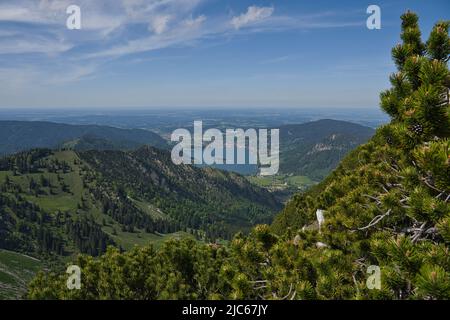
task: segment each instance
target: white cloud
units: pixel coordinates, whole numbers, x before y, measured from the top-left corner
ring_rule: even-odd
[[[135,53],[155,50],[172,46],[189,45],[205,38],[233,36],[239,29],[246,27],[244,32],[259,32],[303,28],[341,27],[320,15],[300,16],[273,16],[274,7],[249,6],[247,11],[230,19],[223,14],[217,14],[207,19],[203,13],[193,18],[193,13],[205,0],[119,0],[115,1],[101,0],[76,0],[82,11],[82,29],[79,33],[66,30],[65,23],[67,17],[66,8],[73,0],[0,0],[0,22],[9,21],[23,23],[40,24],[34,28],[5,30],[0,36],[0,53],[31,53],[35,52],[58,55],[74,48],[83,47],[83,52],[72,50],[70,58],[88,59],[108,56],[112,58]],[[136,25],[147,25],[152,34],[136,34],[132,31]],[[15,37],[16,45],[7,36],[7,32],[14,31],[20,33]],[[97,39],[101,45],[95,45]]]
[[[8,67],[0,67],[0,87],[3,93],[19,93],[23,94],[23,87],[27,86],[35,81],[37,81],[33,83],[39,83],[39,72],[35,70],[35,68],[28,66],[22,66],[18,68],[10,66]]]
[[[67,17],[66,8],[74,2],[70,0],[0,0],[0,23],[6,23],[11,22],[23,24],[23,27],[15,29],[12,25],[8,30],[0,31],[0,54],[43,53],[55,55],[97,40],[102,41],[102,46],[92,46],[93,53],[108,50],[117,44],[126,42],[130,26],[140,24],[147,24],[154,35],[158,36],[166,33],[170,34],[179,33],[176,29],[182,25],[189,28],[199,27],[205,19],[203,15],[193,20],[192,12],[203,0],[120,0],[116,1],[100,0],[77,0],[77,5],[81,7],[82,19],[82,30],[78,32],[68,31],[65,26]],[[152,40],[151,48],[163,48],[170,41],[161,37]],[[131,35],[132,43],[143,41],[142,47],[149,40],[145,37],[136,38]],[[13,31],[15,39],[8,39],[12,34]],[[158,39],[162,40],[160,44],[156,43]]]
[[[260,7],[255,5],[248,7],[246,12],[231,18],[223,12],[213,13],[207,17],[203,14],[193,15],[206,0],[76,0],[82,11],[82,30],[73,32],[66,29],[66,9],[68,5],[73,4],[73,0],[0,0],[0,65],[14,65],[17,70],[23,70],[17,74],[17,85],[25,83],[26,75],[41,73],[43,79],[51,79],[51,83],[75,81],[89,77],[98,71],[100,66],[111,59],[133,54],[173,47],[180,47],[194,45],[204,40],[227,38],[244,33],[253,32],[278,31],[296,29],[344,27],[356,24],[345,19],[336,19],[339,14],[329,12],[304,15],[274,15],[274,7]],[[275,63],[283,61],[288,57],[279,57],[262,63]],[[67,67],[69,71],[58,78]],[[34,67],[31,73],[29,66],[30,62]],[[145,32],[146,28],[152,32]]]
[[[232,18],[231,20],[231,24],[233,25],[235,29],[239,29],[244,26],[253,23],[269,18],[273,13],[275,8],[271,7],[263,7],[252,6],[248,7],[247,12],[240,15]]]
[[[79,81],[81,79],[89,77],[95,73],[97,66],[93,64],[91,65],[85,65],[65,66],[63,70],[59,70],[56,72],[48,76],[48,78],[44,80],[44,84],[48,84],[57,85],[66,83]]]
[[[27,7],[14,6],[2,4],[0,6],[0,21],[22,22],[35,23],[44,23],[48,20],[36,10],[33,10],[33,8]]]
[[[112,57],[117,57],[135,53],[151,51],[178,45],[187,45],[207,35],[213,34],[216,32],[223,32],[222,25],[217,25],[213,28],[206,29],[201,27],[204,21],[206,21],[206,16],[202,15],[195,18],[190,17],[178,23],[174,23],[170,28],[166,25],[166,29],[161,32],[155,32],[147,37],[129,41],[125,44],[115,46],[91,53],[87,54],[84,58],[89,59],[93,58]]]
[[[9,39],[10,40],[1,41],[0,50],[0,54],[17,54],[36,53],[40,53],[52,55],[53,54],[65,52],[71,49],[73,47],[70,44],[56,41],[52,41],[48,39],[43,39],[30,41],[26,39],[13,40]]]
[[[169,22],[172,18],[172,16],[168,15],[160,15],[153,18],[150,24],[150,29],[157,34],[160,34],[164,32],[167,28]]]
[[[185,20],[184,23],[187,27],[192,28],[196,28],[202,25],[205,20],[206,20],[206,16],[205,15],[201,15],[194,19],[191,17]]]

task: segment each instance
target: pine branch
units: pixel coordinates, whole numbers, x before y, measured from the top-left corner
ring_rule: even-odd
[[[441,190],[436,187],[429,182],[427,178],[421,178],[421,179],[427,186],[435,191],[440,193],[441,194],[446,194],[448,193],[444,190]],[[449,193],[448,196],[446,200],[445,199],[445,203],[448,199],[450,195]]]

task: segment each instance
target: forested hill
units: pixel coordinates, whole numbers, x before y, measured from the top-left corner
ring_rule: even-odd
[[[199,168],[189,165],[175,165],[171,160],[169,152],[146,146],[131,152],[111,151],[89,151],[79,153],[80,158],[101,175],[106,184],[121,186],[131,197],[151,202],[157,206],[169,216],[185,226],[197,229],[209,230],[218,236],[232,233],[262,222],[269,222],[280,205],[268,191],[254,186],[243,177],[235,173],[217,170],[212,168]]]
[[[371,128],[345,121],[324,119],[301,124],[286,125],[280,127],[280,173],[306,176],[315,181],[320,181],[330,173],[349,152],[358,146],[366,142],[371,138],[375,131]]]
[[[143,145],[149,145],[161,148],[167,148],[167,142],[157,134],[147,130],[137,129],[123,129],[105,126],[91,125],[72,125],[59,123],[32,121],[0,121],[0,155],[10,154],[35,148],[56,148],[61,146],[65,143],[76,147],[79,139],[84,140],[80,143],[81,149],[88,147],[91,148],[100,149],[105,147],[117,149],[133,149]]]
[[[152,147],[143,147],[133,152],[113,151],[54,151],[47,149],[36,149],[0,159],[0,248],[32,254],[47,254],[66,255],[75,252],[83,252],[95,255],[104,252],[108,244],[126,248],[138,243],[143,244],[151,243],[157,235],[183,231],[197,238],[211,241],[228,238],[237,231],[245,231],[255,224],[270,222],[281,205],[268,192],[252,185],[242,176],[209,168],[203,169],[185,165],[177,166],[172,164],[169,153]]]

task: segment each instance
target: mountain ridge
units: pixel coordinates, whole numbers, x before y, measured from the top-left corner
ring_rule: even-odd
[[[40,121],[28,121],[0,120],[0,155],[4,155],[35,148],[56,148],[61,146],[69,141],[88,136],[94,136],[98,138],[107,140],[120,146],[132,149],[147,144],[167,149],[168,145],[166,141],[156,133],[147,130],[139,129],[124,129],[107,126],[91,125],[78,125]]]
[[[375,132],[372,128],[346,121],[327,119],[318,120],[296,125],[285,125],[280,127],[280,173],[307,176],[311,179],[317,181],[321,181],[329,173],[336,168],[340,160],[349,152],[361,144],[366,142]]]

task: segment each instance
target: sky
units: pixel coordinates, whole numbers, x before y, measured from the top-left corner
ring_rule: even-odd
[[[373,1],[223,0],[0,0],[0,108],[111,108],[246,108],[378,108],[379,92],[389,87],[388,75],[396,70],[390,56],[391,49],[399,40],[401,14],[409,8],[419,14],[423,39],[426,39],[435,21],[450,19],[450,1]],[[374,4],[381,8],[381,29],[370,30],[366,27],[367,7]],[[69,16],[65,11],[72,4],[81,8],[81,30],[69,30],[65,24]]]

